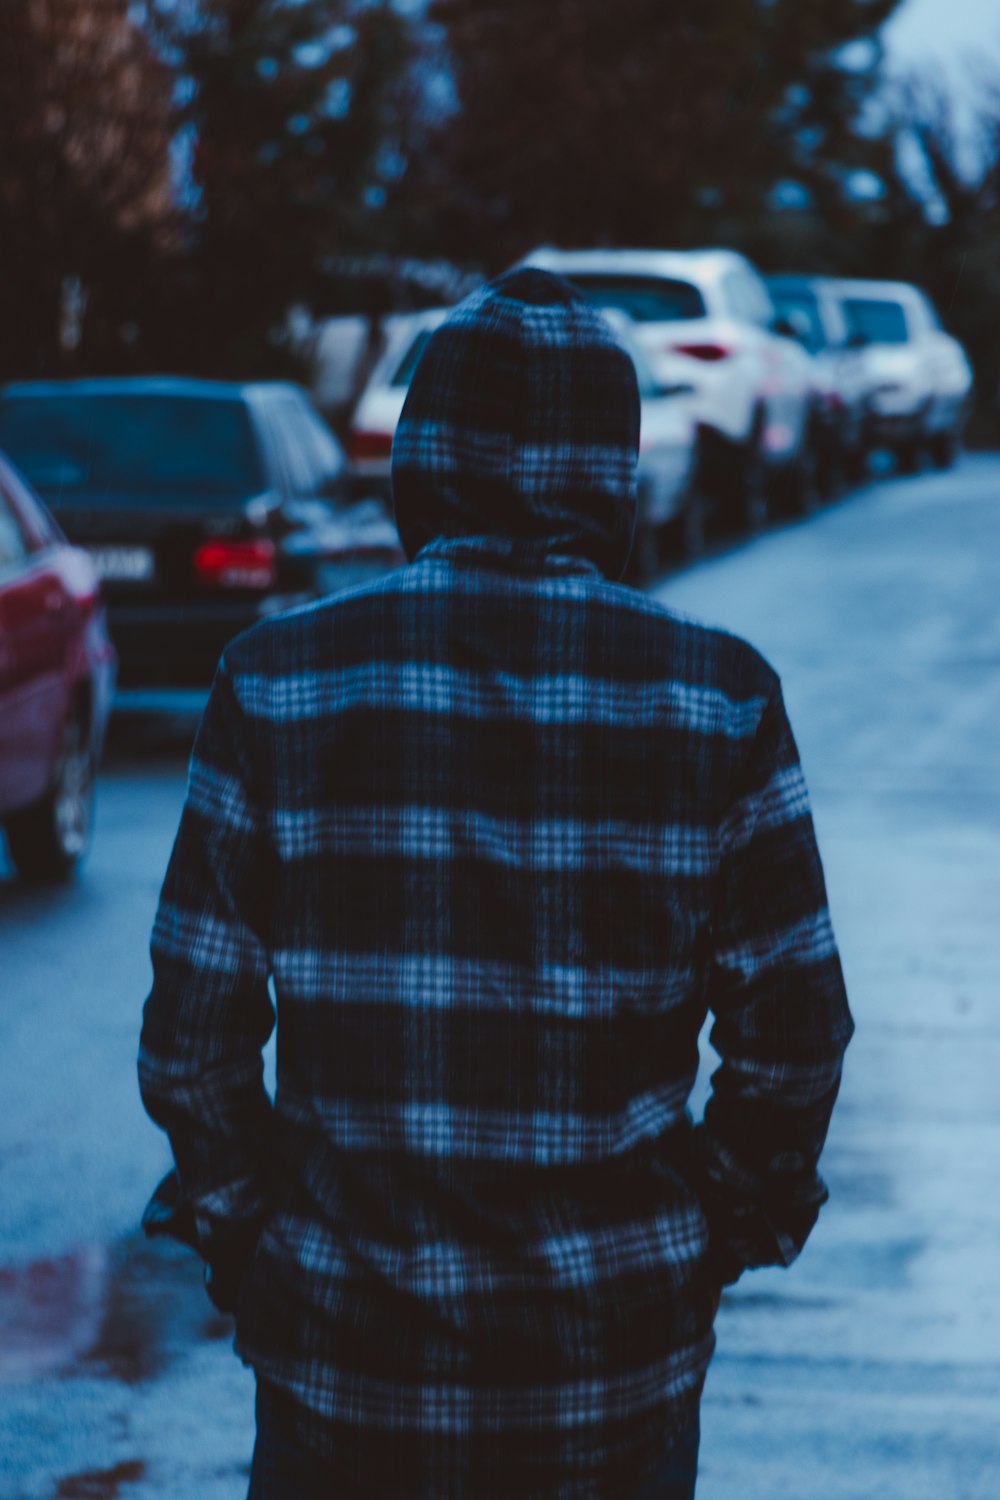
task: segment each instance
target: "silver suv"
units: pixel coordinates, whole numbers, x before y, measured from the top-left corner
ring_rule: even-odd
[[[744,256],[725,249],[680,251],[539,249],[523,262],[566,277],[601,307],[614,307],[630,318],[659,384],[692,386],[692,405],[702,438],[703,478],[713,493],[730,508],[735,519],[754,527],[766,517],[769,496],[781,489],[805,501],[816,479],[811,446],[815,374],[809,353],[780,326],[765,282]]]
[[[892,450],[903,472],[918,469],[925,453],[942,469],[951,465],[959,453],[970,404],[973,380],[971,368],[962,346],[944,331],[929,297],[912,284],[880,281],[840,280],[831,283],[845,315],[851,344],[862,351],[866,393],[866,440],[870,447]]]

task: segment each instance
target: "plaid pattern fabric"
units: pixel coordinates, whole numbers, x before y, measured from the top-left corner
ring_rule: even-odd
[[[440,538],[489,537],[504,544],[522,565],[562,553],[589,560],[611,578],[620,577],[628,560],[635,522],[634,483],[640,426],[640,399],[632,360],[616,340],[610,325],[567,282],[531,269],[511,273],[469,297],[433,335],[414,373],[392,445],[393,486],[399,531],[408,556]]]
[[[268,622],[227,649],[194,750],[188,795],[153,934],[154,983],[144,1014],[139,1076],[147,1109],[169,1132],[193,1237],[210,1263],[261,1235],[240,1283],[236,1345],[339,1478],[338,1495],[415,1500],[618,1500],[658,1467],[672,1434],[691,1423],[711,1353],[714,1292],[747,1265],[790,1262],[809,1232],[825,1193],[816,1169],[851,1028],[798,758],[774,673],[745,643],[677,619],[639,594],[605,581],[564,516],[555,549],[496,536],[443,536],[379,586]],[[697,1036],[710,1007],[722,1062],[704,1124],[692,1130],[685,1104],[698,1068]],[[278,1014],[278,1080],[273,1106],[262,1087],[261,1052],[274,1021]]]

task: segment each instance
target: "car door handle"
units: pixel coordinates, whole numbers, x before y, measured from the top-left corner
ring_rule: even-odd
[[[47,594],[44,599],[44,605],[46,610],[49,614],[56,615],[61,614],[64,610],[66,606],[66,598],[61,592],[54,591]]]

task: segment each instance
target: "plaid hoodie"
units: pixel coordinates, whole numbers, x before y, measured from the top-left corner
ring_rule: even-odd
[[[276,1393],[304,1439],[332,1463],[340,1500],[619,1500],[656,1468],[672,1435],[693,1419],[711,1352],[714,1294],[745,1267],[793,1260],[826,1194],[816,1170],[851,1027],[799,762],[774,671],[743,641],[686,622],[616,582],[630,549],[639,412],[633,369],[607,326],[570,288],[541,272],[519,271],[474,294],[433,337],[414,376],[392,456],[398,527],[412,564],[373,587],[259,625],[226,650],[195,746],[186,803],[153,934],[154,983],[144,1013],[139,1076],[148,1111],[170,1134],[178,1172],[149,1209],[150,1225],[190,1238],[211,1265],[219,1300],[237,1304],[237,1349]],[[710,1009],[721,1063],[703,1125],[693,1130],[686,1105],[698,1064],[697,1036]],[[277,1096],[262,1087],[261,1051],[274,1021],[278,1015]]]

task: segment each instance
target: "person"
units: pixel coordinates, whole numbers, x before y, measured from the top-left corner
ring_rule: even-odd
[[[147,1111],[170,1134],[176,1165],[147,1212],[148,1228],[190,1240],[207,1260],[209,1291],[236,1314],[236,1349],[258,1377],[251,1500],[640,1500],[679,1500],[694,1493],[702,1393],[720,1290],[749,1267],[793,1261],[827,1194],[816,1169],[852,1029],[801,769],[775,672],[742,640],[677,618],[652,599],[617,583],[631,549],[640,412],[634,369],[606,320],[563,280],[521,268],[478,290],[433,334],[413,378],[393,448],[394,506],[409,565],[371,586],[261,623],[225,650],[194,748],[187,797],[153,932],[154,978],[141,1029],[140,1080]],[[695,1127],[688,1106],[707,1012],[720,1062],[703,1120]],[[277,1077],[273,1102],[261,1078],[277,1003]]]

